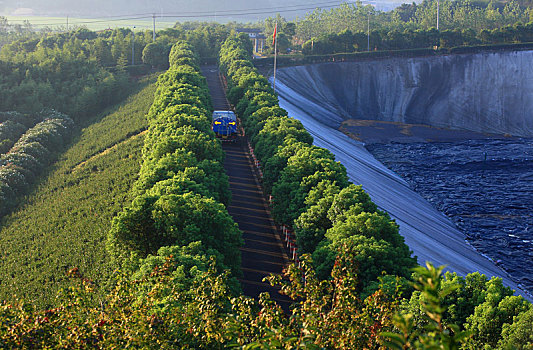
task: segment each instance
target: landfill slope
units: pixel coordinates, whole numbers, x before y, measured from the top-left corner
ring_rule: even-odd
[[[448,269],[463,275],[477,271],[490,277],[495,276],[501,277],[505,284],[516,290],[527,299],[533,301],[532,297],[520,288],[517,283],[492,261],[475,250],[466,242],[465,237],[447,217],[438,211],[428,202],[410,188],[406,182],[378,161],[367,151],[362,143],[348,137],[337,129],[343,120],[353,118],[339,105],[335,105],[333,98],[343,92],[339,86],[347,87],[350,83],[356,89],[356,84],[345,80],[352,78],[347,74],[343,77],[330,75],[331,81],[325,84],[320,80],[315,80],[310,72],[315,69],[315,65],[280,69],[275,89],[279,96],[281,106],[289,112],[289,116],[299,119],[314,138],[314,144],[329,149],[346,168],[351,181],[356,184],[361,184],[378,206],[389,213],[400,226],[400,232],[405,238],[407,244],[417,257],[420,264],[429,261],[436,265],[447,265]],[[299,71],[296,76],[291,76],[295,71]],[[349,63],[336,63],[343,66]],[[323,75],[324,80],[329,79]]]
[[[533,137],[533,51],[502,52],[413,58],[399,58],[360,62],[335,62],[283,68],[278,71],[278,79],[308,100],[333,112],[321,121],[336,128],[346,119],[363,119],[426,125],[486,133],[508,134],[516,136]]]

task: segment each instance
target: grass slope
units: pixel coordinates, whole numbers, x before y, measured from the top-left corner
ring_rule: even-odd
[[[106,235],[112,218],[131,200],[129,190],[139,172],[143,139],[143,131],[147,126],[145,116],[153,100],[155,77],[142,81],[138,90],[123,103],[94,118],[92,124],[82,130],[77,138],[32,193],[23,200],[19,208],[3,220],[0,232],[0,300],[13,300],[14,296],[34,301],[39,306],[46,306],[54,297],[58,289],[65,286],[66,278],[65,274],[71,267],[79,267],[81,272],[98,283],[104,283],[111,273],[105,248]]]

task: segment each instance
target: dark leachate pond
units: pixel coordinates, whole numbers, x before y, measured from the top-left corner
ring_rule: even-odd
[[[374,144],[366,146],[375,157],[408,182],[413,189],[429,201],[440,211],[446,214],[466,235],[471,245],[500,265],[526,289],[533,293],[533,139],[504,139],[502,140],[475,140],[451,143]]]

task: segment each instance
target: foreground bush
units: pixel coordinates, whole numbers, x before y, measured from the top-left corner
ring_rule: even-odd
[[[354,259],[359,252],[347,246],[340,250],[329,279],[325,280],[317,278],[312,261],[303,255],[301,267],[290,265],[284,278],[270,276],[270,282],[281,287],[282,291],[295,300],[291,316],[286,315],[265,293],[257,300],[233,295],[230,285],[236,282],[217,269],[215,259],[208,256],[215,252],[205,250],[198,241],[186,246],[162,248],[157,254],[140,260],[134,275],[116,273],[112,290],[100,298],[97,285],[82,275],[78,269],[69,270],[73,285],[60,293],[53,308],[40,311],[22,302],[0,305],[0,345],[4,348],[160,348],[164,349],[183,348],[209,349],[228,348],[264,348],[275,349],[314,348],[345,349],[480,349],[479,345],[474,345],[477,335],[475,331],[464,331],[445,317],[450,308],[446,301],[452,294],[468,292],[458,282],[442,276],[443,267],[436,268],[429,263],[426,268],[418,267],[410,283],[420,296],[418,315],[402,311],[399,306],[400,294],[404,288],[398,279],[385,282],[372,294],[363,299],[358,292],[358,269]],[[505,349],[509,348],[526,349],[531,347],[531,307],[517,314],[510,323],[505,322],[501,330],[492,336],[504,335],[493,348]],[[425,327],[417,327],[415,318],[424,323]]]

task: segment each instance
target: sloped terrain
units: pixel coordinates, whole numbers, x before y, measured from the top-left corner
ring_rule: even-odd
[[[111,219],[129,200],[129,190],[138,175],[143,137],[134,137],[146,128],[145,114],[153,101],[154,86],[152,78],[140,83],[138,90],[124,102],[94,118],[94,123],[84,129],[56,164],[43,174],[44,178],[31,194],[27,196],[17,210],[3,220],[0,232],[0,276],[0,299],[12,300],[15,295],[26,300],[35,300],[37,305],[45,305],[51,302],[59,288],[63,286],[68,269],[75,267],[97,282],[105,281],[111,272],[105,247],[105,238]]]
[[[284,68],[279,70],[278,79],[311,102],[329,111],[318,118],[321,122],[336,128],[346,119],[357,119],[418,124],[487,133],[507,134],[526,137],[533,137],[533,120],[530,112],[533,108],[533,70],[530,63],[533,57],[533,51],[504,52],[456,55],[402,59],[398,58],[361,62],[336,62]]]

